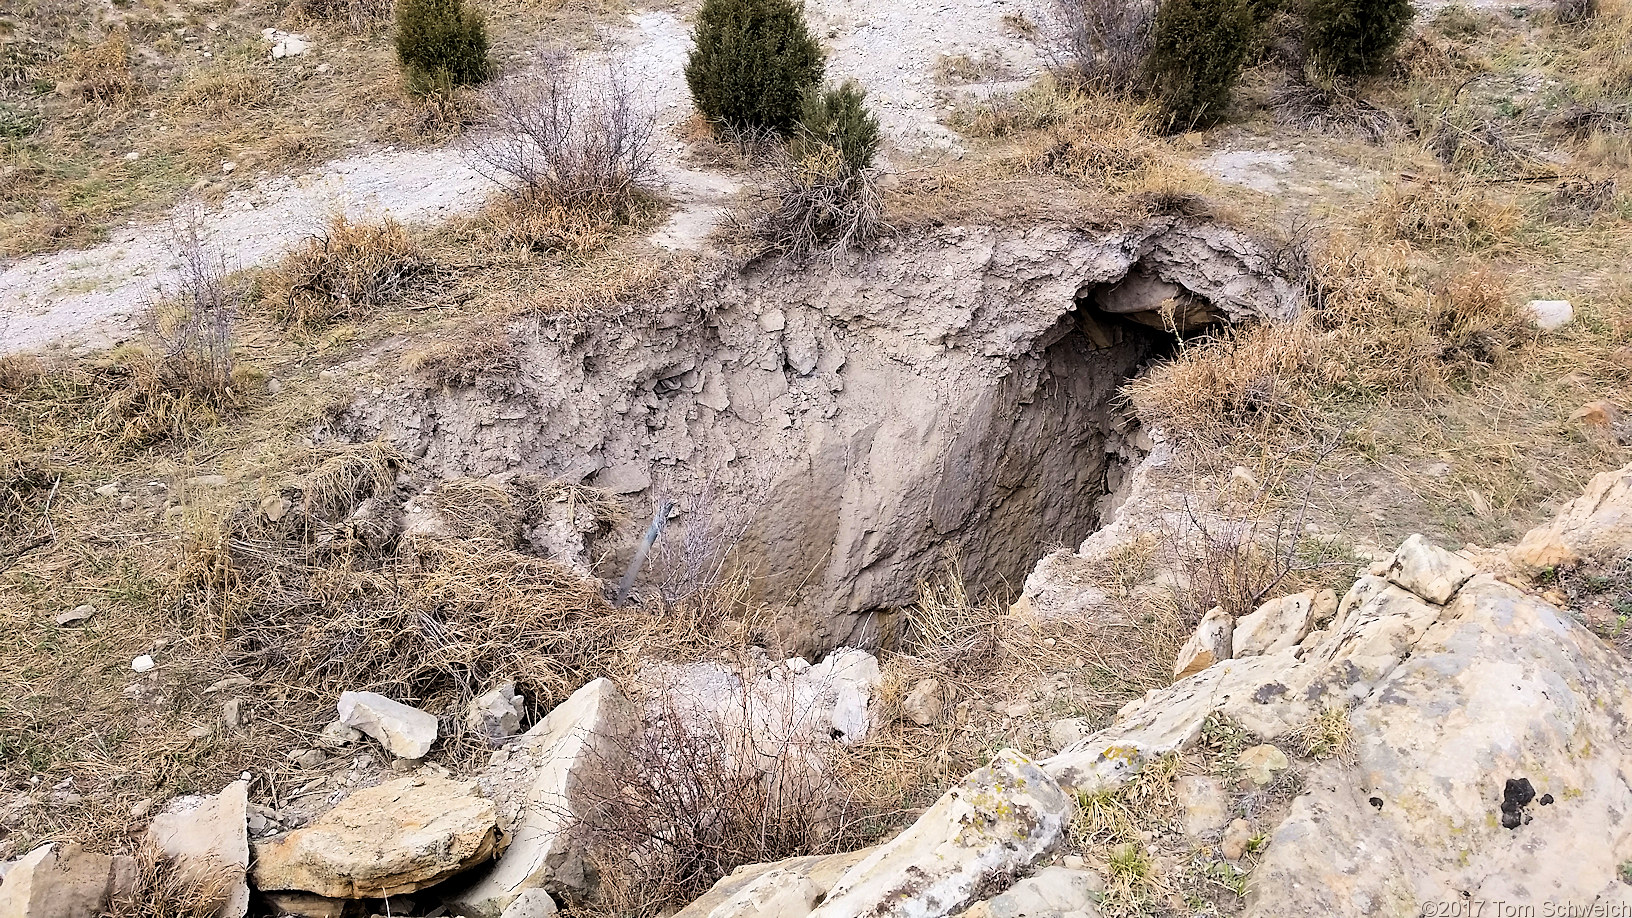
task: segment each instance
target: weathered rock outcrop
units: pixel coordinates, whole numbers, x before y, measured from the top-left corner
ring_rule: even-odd
[[[685,521],[723,515],[697,502],[706,493],[753,516],[738,553],[761,568],[766,596],[803,595],[815,621],[790,630],[806,656],[845,644],[874,645],[883,626],[873,613],[912,601],[919,581],[947,554],[962,558],[964,574],[977,583],[1017,577],[1032,564],[1038,544],[1084,538],[1100,523],[1102,498],[1117,489],[1127,434],[1111,404],[1117,385],[1146,359],[1153,337],[1128,316],[1160,310],[1163,297],[1119,296],[1116,316],[1103,312],[1101,294],[1135,271],[1186,291],[1215,320],[1286,319],[1300,307],[1297,288],[1277,275],[1270,254],[1234,230],[1173,218],[1160,218],[1135,228],[1095,232],[1048,223],[1025,231],[951,227],[863,259],[791,272],[767,264],[717,277],[614,320],[553,319],[542,329],[515,329],[521,373],[474,389],[453,390],[412,381],[354,407],[344,427],[359,439],[385,435],[436,476],[483,475],[519,468],[637,495],[676,498]],[[765,478],[744,478],[731,471],[744,465]]]
[[[1632,464],[1616,471],[1601,473],[1593,478],[1583,494],[1566,505],[1549,524],[1533,529],[1510,553],[1511,560],[1519,567],[1534,570],[1591,561],[1602,561],[1632,553]]]
[[[249,908],[249,890],[246,878],[250,853],[248,831],[248,781],[235,781],[213,797],[186,796],[173,800],[153,819],[148,828],[148,837],[165,857],[185,876],[231,878],[219,918],[243,918]]]
[[[586,892],[591,880],[580,843],[572,831],[581,784],[627,748],[628,736],[635,725],[634,709],[615,685],[603,678],[585,685],[514,742],[495,752],[480,782],[497,803],[499,820],[509,846],[492,868],[451,899],[449,905],[459,914],[482,918],[498,918],[521,894],[538,888],[558,897],[577,898]]]
[[[810,914],[815,918],[927,918],[951,914],[972,903],[977,892],[997,878],[1010,876],[1029,867],[1056,847],[1074,811],[1074,803],[1042,769],[1018,753],[1007,749],[952,788],[900,835],[877,848],[837,879],[823,903]]]
[[[130,857],[114,857],[88,851],[76,843],[52,843],[37,848],[9,866],[0,885],[0,918],[87,918],[100,914],[116,895],[130,895],[134,890],[137,866]]]
[[[499,845],[495,804],[479,794],[477,786],[424,773],[402,778],[356,792],[311,825],[254,845],[253,883],[258,890],[307,892],[330,898],[377,898],[411,893],[435,885],[491,858]]]

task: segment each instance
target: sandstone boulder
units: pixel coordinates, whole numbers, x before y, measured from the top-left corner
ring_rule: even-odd
[[[806,889],[813,888],[823,898],[842,875],[857,863],[872,853],[873,848],[833,855],[797,857],[778,862],[749,865],[739,868],[717,882],[713,888],[678,912],[673,918],[752,918],[765,909],[773,909],[784,918],[797,918],[798,909],[789,904],[803,900]],[[816,904],[813,900],[802,914],[807,914]]]
[[[1582,495],[1569,502],[1550,523],[1530,531],[1508,557],[1519,567],[1531,570],[1574,564],[1589,560],[1606,560],[1626,554],[1632,545],[1632,464],[1616,471],[1601,473],[1593,478]]]
[[[949,915],[967,906],[985,886],[998,878],[1023,870],[1054,850],[1075,810],[1071,798],[1037,765],[1014,750],[1005,750],[948,791],[904,832],[882,845],[842,875],[811,915],[821,918],[899,918]]]
[[[1313,618],[1316,590],[1270,600],[1235,622],[1233,627],[1231,657],[1236,658],[1273,653],[1296,646],[1308,634]]]
[[[528,890],[540,888],[556,896],[580,898],[587,892],[590,880],[581,849],[572,832],[578,798],[584,782],[626,747],[628,732],[634,728],[634,713],[626,697],[611,681],[603,678],[585,685],[520,738],[494,754],[480,781],[497,802],[500,824],[510,841],[505,854],[467,889],[456,894],[448,903],[458,914],[494,918]]]
[[[243,918],[249,907],[249,889],[246,879],[250,856],[248,829],[248,781],[232,782],[214,797],[185,796],[171,801],[150,823],[147,834],[150,841],[184,875],[231,878],[219,918]]]
[[[1097,918],[1100,914],[1097,902],[1104,889],[1104,881],[1099,875],[1091,871],[1060,866],[1050,866],[1010,887],[1005,891],[966,910],[961,918]]]
[[[1181,649],[1174,665],[1174,679],[1180,680],[1199,672],[1219,661],[1229,659],[1232,651],[1233,619],[1219,607],[1215,607],[1204,616],[1193,635]]]
[[[1471,563],[1452,553],[1430,543],[1420,533],[1409,537],[1399,548],[1387,563],[1382,575],[1391,582],[1433,603],[1442,604],[1447,603],[1460,587],[1477,572]]]
[[[133,859],[92,853],[75,843],[52,843],[38,847],[10,865],[0,886],[0,918],[88,918],[99,915],[116,896],[128,896],[134,891],[136,868]]]
[[[525,709],[524,699],[517,693],[515,681],[506,681],[473,699],[467,713],[466,726],[472,732],[487,739],[494,746],[500,745],[505,740],[519,733]]]
[[[1321,765],[1274,834],[1248,888],[1248,914],[1294,916],[1417,913],[1419,902],[1443,899],[1449,890],[1474,902],[1573,903],[1621,908],[1632,906],[1632,890],[1617,875],[1632,851],[1632,667],[1566,614],[1486,575],[1471,581],[1352,714],[1356,762],[1352,768],[1330,762]]]
[[[342,725],[356,729],[373,738],[399,759],[421,760],[429,751],[438,736],[438,721],[433,715],[373,692],[347,692],[342,693],[338,706],[339,721]]]
[[[380,898],[411,893],[439,883],[493,857],[498,841],[495,804],[480,795],[477,786],[424,773],[401,778],[356,792],[307,827],[255,844],[254,885],[260,890],[306,892],[332,898]]]

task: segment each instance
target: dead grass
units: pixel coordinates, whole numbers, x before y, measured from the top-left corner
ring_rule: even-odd
[[[503,379],[519,372],[520,366],[515,344],[503,326],[488,326],[470,330],[452,339],[438,340],[408,352],[402,357],[402,367],[409,372],[421,374],[436,385],[453,388],[470,388],[484,379]]]
[[[262,272],[262,302],[279,320],[304,329],[322,328],[339,321],[360,318],[401,296],[431,265],[418,244],[403,227],[388,218],[379,223],[355,223],[343,215],[335,215],[323,233],[310,238],[274,268]]]
[[[122,31],[112,31],[95,44],[71,50],[64,58],[60,70],[62,78],[72,82],[77,93],[87,100],[106,105],[125,100],[135,92],[138,86],[130,67],[131,50],[128,34]]]
[[[126,895],[115,894],[108,909],[98,918],[219,918],[226,912],[233,886],[241,881],[242,869],[229,864],[214,866],[207,863],[195,863],[184,866],[171,862],[151,844],[144,844],[136,853],[137,869],[134,888]]]
[[[1377,204],[1372,221],[1373,228],[1386,237],[1419,245],[1444,246],[1467,252],[1489,251],[1510,244],[1521,220],[1517,207],[1493,199],[1482,184],[1459,176],[1393,185],[1385,189]]]

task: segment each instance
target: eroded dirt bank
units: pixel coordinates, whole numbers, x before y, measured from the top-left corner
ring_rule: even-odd
[[[554,319],[517,330],[519,373],[452,390],[411,378],[355,405],[341,425],[347,437],[391,439],[436,477],[483,476],[523,469],[627,494],[638,509],[667,498],[680,507],[674,525],[749,511],[752,520],[739,551],[759,572],[766,597],[795,596],[813,618],[804,633],[818,647],[878,640],[873,612],[912,601],[919,581],[941,563],[956,560],[972,583],[1018,582],[1034,558],[1051,545],[1075,544],[1093,531],[1137,446],[1112,406],[1115,389],[1165,338],[1136,320],[1179,295],[1191,315],[1222,322],[1285,318],[1299,308],[1296,289],[1273,273],[1270,257],[1255,241],[1219,226],[1164,218],[1117,232],[1093,232],[1055,224],[1019,230],[944,228],[870,257],[802,269],[751,265],[685,291],[657,295],[614,320]]]

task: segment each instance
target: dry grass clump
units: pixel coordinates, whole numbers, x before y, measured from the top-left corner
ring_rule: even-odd
[[[368,34],[388,23],[394,12],[394,0],[295,0],[288,9],[288,14],[301,20],[344,23],[353,34]]]
[[[1502,276],[1493,268],[1475,264],[1426,290],[1402,247],[1357,247],[1341,238],[1318,248],[1311,264],[1309,308],[1293,321],[1226,330],[1184,344],[1176,357],[1129,384],[1124,390],[1143,417],[1194,432],[1260,430],[1272,425],[1320,429],[1331,399],[1432,391],[1503,365],[1509,355],[1535,341],[1535,331],[1508,294]]]
[[[584,259],[605,246],[625,228],[647,220],[656,210],[654,199],[642,197],[613,208],[574,207],[533,199],[506,199],[489,206],[472,219],[470,226],[483,245],[514,254],[555,256],[570,259]]]
[[[73,83],[78,94],[87,100],[105,104],[124,100],[134,93],[138,85],[130,67],[130,42],[127,34],[122,31],[113,31],[96,44],[71,50],[64,57],[60,67],[61,77]]]
[[[1070,114],[1041,129],[1024,147],[1018,158],[1019,163],[1028,170],[1049,172],[1077,181],[1093,183],[1114,191],[1125,191],[1162,158],[1160,146],[1155,137],[1156,110],[1151,106],[1126,103],[1107,96],[1089,96],[1078,93],[1068,104]]]
[[[277,318],[297,327],[319,328],[344,319],[360,317],[401,295],[414,279],[429,269],[429,260],[403,227],[388,218],[377,224],[353,222],[342,214],[333,217],[325,231],[312,237],[268,273],[263,299]]]
[[[1519,210],[1514,206],[1492,200],[1480,183],[1461,177],[1393,185],[1385,190],[1373,212],[1372,227],[1386,237],[1423,245],[1446,246],[1469,252],[1497,248],[1510,243],[1520,223]]]
[[[441,338],[423,347],[410,351],[403,356],[401,364],[406,371],[422,375],[437,385],[450,388],[470,388],[485,378],[499,379],[512,376],[521,370],[515,344],[503,326],[488,326],[455,335]]]
[[[235,886],[242,881],[243,869],[232,865],[194,862],[184,866],[168,859],[152,844],[143,844],[136,856],[137,868],[134,886],[127,892],[116,892],[107,908],[99,918],[219,918],[225,913]]]
[[[218,116],[229,111],[259,104],[271,90],[266,75],[243,63],[231,64],[223,63],[191,72],[170,102],[172,107],[203,115]]]

